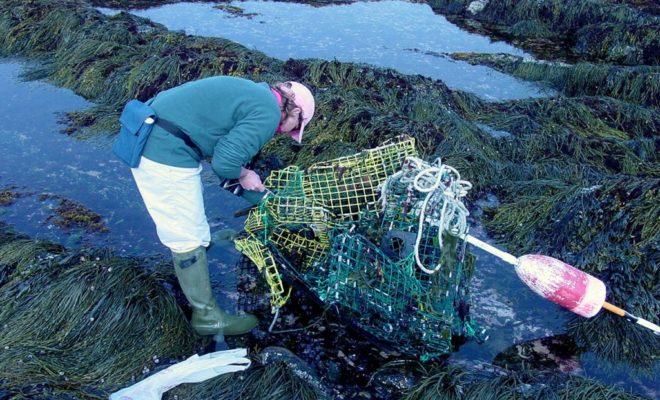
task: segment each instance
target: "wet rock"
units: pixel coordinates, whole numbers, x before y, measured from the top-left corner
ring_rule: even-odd
[[[470,3],[467,9],[472,15],[476,14],[483,10],[488,3],[490,1],[486,0],[478,0]]]
[[[388,369],[385,369],[375,372],[371,379],[371,383],[379,393],[387,393],[400,392],[408,389],[414,386],[417,382],[417,380],[411,372]]]
[[[267,365],[276,362],[280,362],[284,364],[298,377],[311,385],[321,393],[328,393],[327,388],[321,382],[315,371],[303,360],[286,348],[276,346],[272,346],[266,348],[259,353],[259,359],[262,364]]]
[[[529,368],[557,370],[561,372],[574,374],[583,372],[579,359],[580,351],[575,343],[566,335],[560,335],[558,336],[548,337],[520,343],[510,347],[497,355],[494,360],[494,364],[513,370]]]
[[[235,6],[222,4],[214,6],[214,8],[224,11],[234,17],[243,17],[251,20],[254,16],[260,15],[257,13],[252,13],[246,12],[243,8]]]

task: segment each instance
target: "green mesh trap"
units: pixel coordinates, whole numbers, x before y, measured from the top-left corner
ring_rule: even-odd
[[[270,174],[265,183],[273,191],[248,216],[245,223],[246,234],[236,240],[236,248],[254,262],[270,286],[271,304],[274,312],[286,303],[291,290],[286,290],[280,273],[286,273],[300,282],[323,302],[340,306],[351,321],[366,332],[408,354],[425,357],[449,353],[452,335],[475,336],[477,331],[468,314],[469,304],[468,282],[472,275],[472,264],[465,255],[465,242],[459,238],[467,232],[467,211],[461,201],[472,185],[461,179],[457,171],[439,162],[430,164],[418,159],[413,138],[402,136],[380,146],[354,155],[316,164],[304,170],[294,166]]]

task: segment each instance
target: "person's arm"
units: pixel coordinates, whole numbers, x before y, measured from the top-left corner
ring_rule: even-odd
[[[254,181],[254,178],[259,179],[259,183],[253,186],[263,186],[258,176],[252,171],[243,167],[251,160],[273,135],[278,124],[277,115],[260,110],[255,110],[244,117],[231,129],[229,133],[220,139],[214,149],[212,167],[215,173],[222,178]]]

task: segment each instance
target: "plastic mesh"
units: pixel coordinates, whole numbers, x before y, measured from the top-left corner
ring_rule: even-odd
[[[334,238],[330,266],[329,277],[324,287],[316,288],[323,301],[341,304],[353,311],[353,321],[361,328],[381,339],[396,343],[400,349],[408,353],[418,353],[421,346],[426,354],[430,352],[444,354],[450,350],[451,326],[453,319],[453,307],[447,310],[443,302],[440,310],[436,310],[430,300],[437,291],[430,280],[422,281],[417,278],[413,260],[411,255],[399,261],[393,261],[362,235],[341,234]]]
[[[464,225],[467,212],[460,201],[468,189],[453,168],[423,162],[417,158],[413,138],[403,136],[381,146],[355,155],[313,165],[305,170],[291,167],[271,173],[265,183],[273,191],[248,216],[245,225],[247,236],[236,241],[236,247],[254,262],[265,277],[271,290],[271,304],[274,311],[288,299],[278,267],[301,282],[324,302],[339,305],[356,325],[377,338],[390,343],[402,351],[425,358],[450,352],[452,334],[473,336],[476,329],[467,315],[468,283],[472,271],[465,262],[465,243],[456,237]]]
[[[267,247],[263,245],[258,241],[249,238],[235,239],[235,244],[236,248],[253,261],[265,278],[270,289],[272,307],[278,308],[284,305],[290,296],[290,290],[286,292],[276,264],[274,259]]]

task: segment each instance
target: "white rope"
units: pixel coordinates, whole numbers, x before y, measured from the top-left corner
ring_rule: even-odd
[[[421,169],[412,180],[413,188],[419,192],[427,194],[419,210],[419,220],[417,236],[414,249],[414,253],[417,266],[425,273],[432,274],[438,271],[443,266],[439,263],[432,269],[426,268],[419,257],[419,250],[424,230],[424,224],[427,222],[438,227],[438,239],[439,249],[443,248],[443,241],[442,236],[445,231],[454,236],[461,236],[467,233],[467,217],[469,213],[461,200],[472,187],[471,183],[461,179],[458,171],[449,165],[442,165],[441,160],[437,159],[432,166],[425,165],[420,159],[411,160],[417,169]],[[427,207],[432,201],[439,205],[442,201],[442,208],[439,213],[439,217],[436,212],[431,217],[427,217]]]
[[[461,180],[459,172],[453,167],[442,164],[439,158],[431,165],[418,158],[413,156],[407,156],[401,169],[383,182],[380,192],[381,212],[386,212],[387,204],[387,193],[391,184],[395,182],[402,187],[408,184],[408,195],[410,200],[414,195],[415,191],[426,194],[421,206],[413,205],[413,212],[419,215],[418,229],[414,249],[414,253],[417,266],[425,273],[432,274],[436,272],[443,266],[439,263],[432,269],[425,267],[420,258],[419,253],[425,222],[438,227],[438,242],[441,250],[443,245],[442,235],[445,231],[454,236],[462,237],[468,233],[467,218],[469,212],[461,200],[473,186],[469,181]],[[427,217],[427,209],[429,205],[436,206],[442,203],[442,209]]]
[[[279,307],[275,309],[275,314],[273,319],[268,329],[269,334],[272,330],[276,322],[279,315],[280,308]]]

